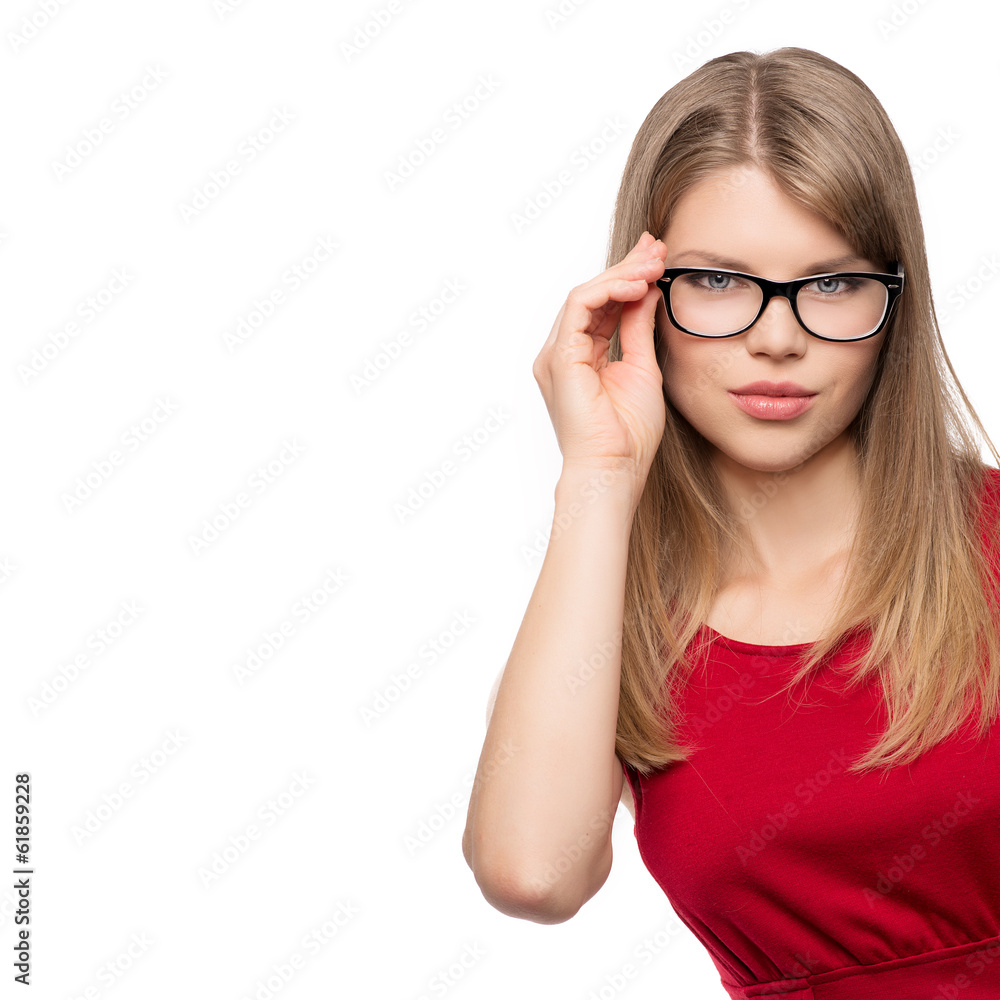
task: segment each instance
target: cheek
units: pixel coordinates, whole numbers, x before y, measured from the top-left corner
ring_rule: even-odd
[[[831,380],[836,386],[836,396],[844,407],[856,411],[862,405],[868,394],[874,379],[878,354],[878,344],[872,345],[858,345],[860,349],[849,354],[832,355],[830,363]]]
[[[670,327],[668,322],[664,327],[662,341],[667,350],[663,368],[665,395],[676,410],[711,443],[737,461],[757,469],[762,458],[756,449],[763,443],[754,427],[750,427],[725,395],[727,389],[744,381],[755,360],[749,357],[743,337],[716,341],[693,337]],[[874,378],[879,344],[863,344],[855,351],[845,345],[811,345],[812,355],[807,362],[817,384],[824,386],[824,404],[802,428],[812,442],[810,454],[838,435],[853,419],[865,401]]]
[[[668,323],[663,340],[668,348],[663,370],[665,391],[672,404],[690,419],[691,411],[708,404],[714,396],[716,406],[719,394],[737,382],[738,361],[741,353],[745,355],[745,348],[733,339],[715,341],[691,336],[671,328]]]

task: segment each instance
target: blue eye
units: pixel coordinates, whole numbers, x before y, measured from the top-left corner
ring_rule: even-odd
[[[848,293],[857,289],[861,283],[860,279],[855,279],[831,276],[815,280],[804,288],[814,289],[824,295],[841,294]],[[840,288],[832,288],[828,286],[837,284]]]
[[[716,292],[725,292],[734,290],[743,283],[733,275],[720,272],[714,273],[694,273],[681,276],[683,281],[703,291]]]

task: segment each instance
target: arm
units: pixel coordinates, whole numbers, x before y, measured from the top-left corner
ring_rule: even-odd
[[[625,573],[633,507],[632,481],[604,466],[565,467],[556,489],[554,528],[538,580],[498,685],[470,801],[463,841],[463,852],[487,901],[506,914],[548,924],[569,919],[603,885],[611,868],[611,827],[623,786],[622,764],[615,754]]]

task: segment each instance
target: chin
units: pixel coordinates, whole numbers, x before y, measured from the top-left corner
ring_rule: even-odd
[[[837,436],[839,428],[831,425],[827,418],[794,428],[789,423],[780,421],[761,421],[753,428],[740,427],[737,421],[720,421],[717,414],[710,415],[698,412],[695,407],[686,406],[682,399],[680,407],[675,400],[670,400],[675,410],[706,442],[710,453],[716,461],[720,459],[752,471],[763,473],[775,473],[793,470],[813,456]]]
[[[721,452],[730,461],[750,471],[773,474],[792,471],[799,466],[810,457],[811,453],[803,456],[801,452],[763,453],[756,452],[744,453],[728,451]]]
[[[745,434],[700,432],[707,441],[709,450],[716,462],[723,461],[751,471],[763,473],[778,473],[794,470],[812,457],[828,443],[827,436],[817,440],[814,428],[811,433],[796,433],[771,436],[762,430],[755,433]],[[774,424],[775,431],[781,425]],[[771,441],[764,440],[770,436]]]

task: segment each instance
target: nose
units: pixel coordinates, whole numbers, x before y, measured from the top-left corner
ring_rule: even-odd
[[[800,353],[808,343],[809,335],[798,322],[788,298],[783,295],[774,295],[768,303],[760,317],[746,332],[748,350],[757,351],[788,353]]]

